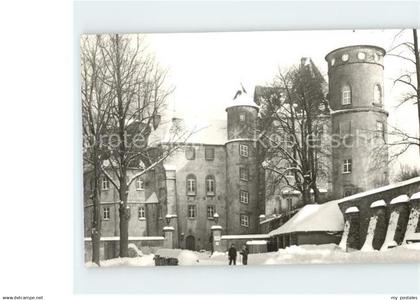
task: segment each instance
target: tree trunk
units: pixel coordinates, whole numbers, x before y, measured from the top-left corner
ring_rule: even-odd
[[[120,205],[119,209],[120,221],[120,257],[128,257],[128,224],[130,216],[129,213],[129,209],[127,201],[127,190],[125,182],[126,181],[125,177],[125,173],[122,177],[119,196],[120,196]]]
[[[100,194],[100,172],[98,147],[95,142],[93,153],[94,169],[94,179],[93,202],[93,220],[91,236],[92,244],[92,261],[100,267],[100,247],[101,229]]]
[[[420,61],[418,45],[417,29],[413,29],[414,48],[414,52],[416,65],[416,69],[417,89],[417,104],[419,128],[419,139],[420,137]],[[420,152],[420,146],[419,148],[419,154]]]
[[[319,204],[320,202],[320,195],[319,190],[317,186],[316,182],[315,180],[312,184],[312,187],[314,195],[314,203]]]

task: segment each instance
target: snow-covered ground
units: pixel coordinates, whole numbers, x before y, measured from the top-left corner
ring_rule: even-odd
[[[341,249],[335,244],[291,246],[285,249],[281,249],[276,252],[253,254],[248,255],[248,265],[265,265],[288,264],[324,264],[347,263],[386,263],[409,262],[420,262],[420,243],[401,246],[383,251],[371,251],[367,252],[357,251],[346,252]],[[161,249],[161,255],[171,253],[176,255],[179,260],[179,265],[183,266],[228,265],[227,253],[216,252],[212,255],[208,252],[195,252],[187,250],[181,250]],[[153,254],[132,258],[118,258],[101,261],[101,267],[132,266],[154,266]],[[239,253],[238,254],[237,265],[242,265]],[[91,267],[96,266],[90,262],[85,265]]]

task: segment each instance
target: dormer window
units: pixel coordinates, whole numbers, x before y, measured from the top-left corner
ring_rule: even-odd
[[[344,85],[342,89],[342,105],[350,105],[351,103],[351,89],[349,85]]]

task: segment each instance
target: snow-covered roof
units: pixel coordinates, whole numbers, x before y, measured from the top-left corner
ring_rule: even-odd
[[[265,240],[250,240],[252,241],[248,241],[247,240],[246,245],[263,245],[267,244],[267,241]]]
[[[391,200],[390,204],[394,204],[408,202],[410,199],[407,195],[403,194],[405,195],[400,195],[396,197]]]
[[[339,199],[336,201],[343,202],[352,200],[356,200],[367,196],[372,195],[383,192],[393,189],[416,183],[420,183],[420,176],[414,178],[396,183],[387,185],[385,186],[359,193]]]
[[[260,224],[264,224],[280,218],[283,216],[281,215],[272,215],[272,216],[264,220],[260,221]]]
[[[167,171],[176,171],[176,166],[172,165],[164,164],[164,169]]]
[[[251,95],[245,92],[239,90],[237,96],[229,102],[226,108],[227,109],[232,107],[245,106],[250,106],[259,109],[259,107],[254,101]]]
[[[179,142],[218,145],[223,145],[227,140],[227,119],[208,119],[204,116],[198,116],[196,117],[188,117],[181,119],[176,119],[177,125],[175,126],[182,128],[182,134],[175,137],[171,131],[174,125],[173,120],[167,120],[161,124],[158,128],[151,133],[148,140],[150,145],[155,145],[163,143]]]
[[[413,193],[415,194],[411,195],[410,200],[415,200],[420,199],[420,192],[416,192],[418,193]]]
[[[352,207],[347,208],[345,212],[346,214],[349,213],[355,213],[359,212],[359,210],[356,206],[352,206]]]
[[[284,194],[291,194],[296,195],[301,194],[301,192],[297,190],[289,189],[285,189],[281,192]],[[317,190],[321,193],[326,193],[329,191],[326,189],[321,188]],[[314,190],[312,189],[310,189],[310,193],[314,193]]]
[[[248,240],[257,239],[266,239],[270,238],[270,235],[268,234],[248,234],[246,235],[222,235],[221,239],[223,240],[227,240],[244,239],[250,239]]]
[[[217,225],[213,225],[212,227],[211,225],[211,230],[216,230],[220,229],[221,231],[222,227],[223,226]]]
[[[287,189],[285,189],[281,192],[284,194],[294,194],[298,195],[296,194],[301,194],[301,192],[297,190]]]
[[[310,204],[303,207],[290,219],[283,225],[269,233],[270,236],[294,232],[328,231],[342,231],[344,227],[344,219],[336,201],[333,201],[322,204]]]
[[[378,200],[374,202],[370,205],[370,208],[372,208],[386,206],[386,202],[383,200]]]
[[[127,239],[130,241],[151,241],[164,240],[164,237],[162,236],[145,236],[135,237],[131,236]],[[109,237],[101,237],[101,241],[119,241],[121,237],[117,236],[111,236]],[[84,241],[91,241],[91,237],[86,237],[85,236]]]

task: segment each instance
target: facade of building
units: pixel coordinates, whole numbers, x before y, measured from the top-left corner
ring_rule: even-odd
[[[189,143],[184,145],[165,161],[166,176],[167,180],[168,214],[172,216],[170,225],[174,226],[176,243],[181,248],[201,250],[200,249],[211,249],[211,227],[216,224],[222,226],[224,234],[251,234],[259,232],[259,215],[264,213],[264,198],[260,196],[260,174],[258,158],[258,144],[254,139],[257,123],[258,107],[245,92],[241,92],[226,109],[227,114],[226,139],[224,143],[197,143]],[[213,218],[217,212],[218,218]]]

